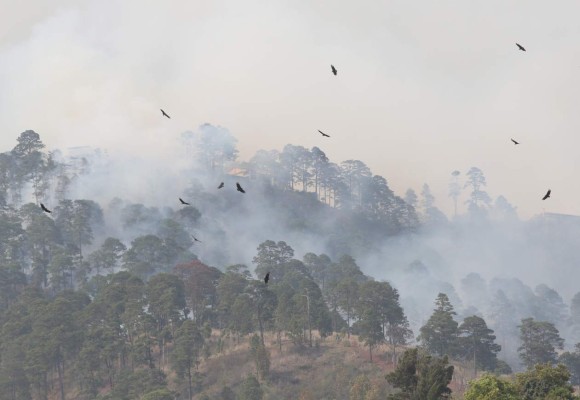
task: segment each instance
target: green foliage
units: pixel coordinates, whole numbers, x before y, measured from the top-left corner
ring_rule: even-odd
[[[469,386],[464,395],[464,400],[520,400],[521,398],[515,385],[508,381],[493,375],[487,374],[480,378],[469,382]]]
[[[458,349],[458,353],[464,360],[475,360],[476,366],[484,370],[492,371],[496,368],[497,362],[497,354],[502,348],[495,343],[495,337],[492,330],[487,327],[485,320],[474,315],[470,317],[465,318],[463,322],[459,327]]]
[[[253,375],[249,375],[243,382],[239,390],[238,395],[238,400],[262,400],[263,396],[263,390],[260,385],[259,381]]]
[[[250,308],[251,301],[250,297],[244,294],[249,282],[251,275],[245,265],[234,265],[227,268],[225,274],[221,275],[217,283],[216,290],[218,301],[217,307],[221,324],[231,331],[239,335],[246,335],[254,330],[253,320],[244,316],[244,311]]]
[[[167,383],[165,374],[161,371],[156,369],[148,369],[144,370],[138,370],[134,372],[128,371],[121,372],[117,383],[112,389],[109,395],[102,400],[126,400],[139,398],[145,394],[158,393],[152,395],[166,395],[162,390],[166,390]]]
[[[37,202],[44,194],[48,189],[49,184],[48,179],[49,173],[56,167],[50,155],[40,151],[46,146],[42,142],[39,134],[32,130],[28,130],[20,134],[19,138],[17,139],[18,143],[11,152],[7,155],[11,160],[11,188],[13,191],[13,198],[16,202],[20,202],[22,186],[28,181],[32,183],[33,189],[33,193]]]
[[[254,331],[256,325],[253,318],[249,318],[245,313],[248,310],[253,310],[254,304],[251,297],[245,293],[238,296],[231,307],[227,325],[230,330],[239,335],[245,335]]]
[[[256,266],[255,271],[257,276],[261,279],[269,272],[271,281],[274,282],[282,277],[284,273],[282,267],[283,265],[291,260],[294,254],[294,250],[283,241],[275,242],[271,240],[267,240],[259,245],[257,249],[258,251],[257,255],[253,258],[253,262]]]
[[[0,213],[0,264],[5,272],[10,271],[22,273],[27,261],[24,256],[26,250],[25,231],[22,226],[23,221],[16,211],[5,208]],[[2,275],[0,275],[0,285],[2,280]]]
[[[320,285],[322,291],[324,291],[325,283],[329,277],[332,261],[328,255],[324,254],[317,255],[313,253],[306,253],[303,258],[303,262],[310,274],[316,282],[316,283]]]
[[[184,293],[187,306],[193,319],[200,324],[212,320],[214,316],[210,310],[215,310],[218,303],[217,292],[216,287],[222,275],[221,271],[215,268],[208,266],[197,260],[184,264],[179,264],[173,270],[176,275],[182,280],[184,287]]]
[[[132,241],[131,246],[126,252],[123,257],[123,266],[129,271],[142,278],[145,278],[158,271],[162,271],[167,270],[174,256],[169,253],[168,249],[164,244],[162,239],[154,235],[147,235],[138,237]]]
[[[160,221],[157,228],[157,236],[162,239],[165,245],[170,249],[177,251],[189,248],[192,244],[192,239],[190,235],[178,222],[169,218],[167,218]]]
[[[580,385],[580,342],[575,345],[575,352],[565,352],[560,355],[557,362],[566,366],[571,375],[570,380],[571,384],[576,385]]]
[[[0,310],[7,309],[10,305],[14,303],[18,296],[24,288],[27,282],[26,275],[22,272],[21,272],[17,266],[6,266],[0,265]]]
[[[107,269],[112,273],[119,263],[123,255],[126,250],[126,246],[118,239],[109,236],[103,243],[100,248],[89,255],[88,260],[91,267],[98,275],[101,270]]]
[[[372,308],[366,308],[359,317],[360,318],[355,324],[356,331],[359,333],[359,341],[363,341],[369,349],[370,360],[372,361],[372,348],[376,346],[384,341],[384,332],[381,325],[381,318],[379,313]]]
[[[93,201],[89,200],[61,200],[59,204],[54,210],[56,225],[60,232],[67,253],[70,259],[70,263],[76,267],[77,277],[77,281],[84,283],[86,276],[86,272],[83,267],[83,246],[92,244],[93,237],[93,230],[100,227],[104,224],[103,219],[103,213],[99,205]],[[71,267],[71,275],[74,273]]]
[[[27,240],[27,248],[31,261],[31,267],[32,271],[31,278],[31,283],[37,286],[48,287],[48,267],[51,261],[52,254],[60,245],[60,235],[57,227],[53,219],[47,216],[35,204],[26,204],[21,208],[20,212],[24,221],[28,224],[25,229]]]
[[[141,400],[174,400],[175,398],[175,394],[170,391],[169,390],[164,388],[165,389],[158,389],[147,393],[143,395],[140,399]]]
[[[448,365],[448,360],[446,356],[442,358],[435,358],[415,348],[405,351],[399,362],[394,372],[390,373],[386,376],[387,381],[392,384],[395,388],[399,388],[402,392],[389,396],[389,399],[396,400],[436,400],[450,398],[451,391],[448,387],[453,375],[453,366]]]
[[[359,295],[359,283],[353,279],[345,279],[338,282],[335,289],[338,299],[338,305],[342,311],[346,314],[347,318],[348,333],[350,338],[350,326],[351,318],[353,317],[355,308]]]
[[[78,159],[79,165],[65,165],[66,158],[45,153],[39,134],[29,130],[21,135],[13,151],[0,154],[0,385],[0,400],[69,398],[158,399],[174,397],[162,372],[170,365],[175,386],[182,387],[187,376],[190,394],[201,391],[201,373],[194,371],[214,347],[210,329],[220,329],[219,347],[234,365],[237,349],[230,352],[228,338],[261,332],[251,338],[251,350],[258,374],[244,383],[253,398],[262,392],[258,384],[269,375],[269,354],[264,344],[264,332],[271,329],[300,345],[308,342],[308,330],[321,335],[309,357],[327,358],[325,338],[332,330],[348,332],[351,323],[370,350],[385,339],[394,351],[412,335],[396,289],[388,283],[368,280],[352,256],[342,255],[337,261],[324,254],[307,253],[301,261],[294,258],[294,250],[285,242],[264,241],[254,259],[259,279],[253,280],[246,266],[229,266],[224,273],[197,260],[189,233],[200,227],[202,209],[207,235],[199,254],[221,269],[229,258],[224,220],[252,210],[223,190],[219,195],[197,184],[189,188],[192,200],[201,207],[157,208],[114,200],[107,209],[108,221],[118,220],[121,226],[104,226],[102,206],[90,200],[68,200],[68,187],[90,164]],[[247,166],[266,207],[280,204],[277,223],[282,229],[326,238],[321,244],[333,255],[371,250],[388,235],[417,227],[416,196],[409,192],[408,205],[394,194],[383,177],[375,176],[361,160],[348,160],[336,166],[320,149],[288,145],[283,152],[261,152]],[[493,334],[481,319],[466,319],[460,328],[463,337],[457,342],[450,300],[440,298],[434,314],[419,337],[435,354],[455,353],[458,342],[466,359],[474,352],[480,367],[491,368],[497,347],[493,348]],[[321,389],[307,381],[301,398],[324,398],[323,388],[335,398],[353,397],[367,400],[384,398],[386,394],[364,377],[373,367],[343,366],[332,357],[332,369]],[[406,362],[412,376],[398,381],[404,388],[406,380],[415,398],[446,397],[449,369],[445,362],[418,352],[413,363]],[[218,179],[236,152],[233,140],[226,147],[214,140],[214,129],[206,126],[196,149]],[[539,285],[533,316],[545,308],[547,317],[562,309],[561,299],[553,290]],[[267,395],[276,390],[273,385],[286,379],[286,373],[273,370]],[[564,353],[560,360],[575,370],[576,354]],[[501,318],[494,319],[495,325],[516,315],[503,306]],[[433,197],[427,189],[423,194],[426,208],[433,211]],[[43,200],[55,213],[44,214],[37,205]],[[31,189],[34,202],[20,206]],[[130,245],[108,235],[133,239]],[[270,270],[271,282],[264,285],[263,275]],[[560,387],[547,395],[553,396],[569,389]],[[496,372],[509,370],[496,361]],[[224,389],[223,398],[232,398],[233,392]],[[106,238],[103,243],[92,243],[95,238]],[[216,360],[212,357],[205,360],[210,367]],[[96,250],[85,255],[89,245]],[[225,139],[229,135],[217,128]],[[572,382],[578,381],[573,370]]]
[[[48,271],[50,274],[50,285],[57,291],[61,291],[68,288],[72,288],[73,284],[73,280],[72,278],[74,267],[73,256],[66,248],[56,247],[54,250],[51,260],[48,266]]]
[[[171,360],[172,360],[172,366],[179,378],[187,377],[188,383],[189,396],[191,399],[192,393],[192,368],[197,367],[200,354],[204,344],[204,338],[194,321],[186,320],[182,324],[175,332],[175,337]]]
[[[231,331],[239,336],[260,331],[260,341],[254,338],[252,350],[260,381],[269,374],[269,354],[263,342],[264,332],[272,328],[301,344],[310,343],[310,331],[316,336],[317,354],[324,353],[324,337],[347,326],[339,312],[348,309],[351,319],[359,319],[365,342],[371,347],[387,333],[393,344],[402,344],[409,333],[396,290],[382,282],[364,298],[365,307],[359,307],[358,285],[368,280],[352,256],[342,255],[335,263],[326,255],[307,254],[302,261],[294,259],[294,250],[283,241],[262,242],[254,259],[260,279],[254,281],[245,266],[230,266],[225,274],[196,260],[189,233],[198,227],[203,209],[207,219],[223,205],[233,205],[226,195],[219,200],[200,185],[191,198],[205,207],[155,208],[114,199],[107,208],[108,221],[118,220],[120,226],[105,226],[102,207],[92,200],[69,198],[71,184],[90,169],[90,162],[83,158],[72,161],[57,153],[44,153],[44,145],[35,131],[21,133],[16,147],[10,152],[0,153],[0,346],[0,398],[44,399],[49,398],[109,399],[164,398],[170,395],[165,377],[154,372],[171,368],[178,386],[188,377],[198,386],[200,373],[192,372],[212,347],[211,328],[223,329],[222,348]],[[271,170],[274,186],[266,185],[265,202],[288,204],[282,211],[286,228],[328,232],[330,251],[341,255],[373,238],[396,232],[413,217],[414,210],[397,198],[382,177],[373,176],[369,168],[360,160],[348,160],[339,166],[331,163],[321,149],[287,146],[282,153],[264,152],[255,160]],[[225,161],[235,158],[235,140],[225,147],[215,141],[214,130],[206,126],[198,147],[211,169],[223,171]],[[323,211],[339,217],[340,230],[320,224]],[[348,383],[357,372],[351,370],[337,397],[346,397]],[[35,202],[18,207],[31,186]],[[44,213],[37,204],[42,201],[55,211],[51,214]],[[306,193],[291,193],[278,185],[293,186]],[[263,275],[271,269],[271,282],[265,286]],[[69,292],[79,288],[89,291],[90,298],[81,291]],[[119,238],[133,238],[129,245]],[[93,243],[94,238],[104,239],[103,243]],[[399,320],[403,331],[395,331]]]
[[[559,365],[554,367],[548,364],[536,364],[533,369],[523,373],[516,374],[516,385],[523,399],[528,400],[571,400],[576,398],[573,394],[573,387],[569,384],[570,374],[564,365]]]
[[[181,318],[181,313],[185,306],[184,288],[183,283],[177,276],[169,274],[162,273],[154,276],[147,282],[146,289],[146,294],[149,306],[149,312],[156,318],[160,332],[170,321],[176,326]]]
[[[439,355],[453,355],[455,351],[455,345],[457,341],[458,329],[458,323],[452,318],[456,314],[446,294],[440,292],[435,302],[436,307],[433,313],[427,322],[420,330],[421,333],[417,339],[431,353]]]
[[[391,346],[393,351],[392,358],[395,359],[396,346],[406,344],[408,339],[412,336],[412,332],[409,327],[409,323],[399,302],[399,292],[387,282],[368,281],[361,284],[358,290],[360,294],[355,307],[358,318],[360,323],[356,325],[361,328],[361,322],[365,326],[364,330],[369,333],[374,329],[378,329],[365,321],[375,312],[380,326],[381,333],[377,332],[374,333],[376,344],[386,339]],[[370,309],[372,314],[367,314]]]
[[[310,344],[309,336],[312,329],[317,329],[323,338],[332,330],[331,321],[331,316],[320,289],[311,277],[307,275],[299,268],[293,268],[294,262],[287,263],[288,270],[278,282],[271,287],[277,298],[277,306],[274,312],[274,321],[275,329],[279,332],[285,331],[291,338],[294,344],[303,344],[307,338],[303,333],[308,331],[308,343]]]
[[[267,288],[263,281],[253,280],[252,279],[246,289],[244,295],[248,296],[250,307],[249,309],[258,325],[262,342],[264,342],[264,335],[263,335],[266,325],[272,322],[274,311],[276,308],[277,302],[275,294]]]
[[[256,367],[257,375],[258,379],[264,380],[268,377],[270,370],[270,355],[268,351],[258,335],[254,334],[251,338],[250,343],[250,351],[255,363]]]
[[[307,315],[305,318],[304,307],[301,307],[301,297],[296,292],[292,286],[285,282],[282,282],[275,287],[275,291],[277,298],[277,306],[274,315],[274,320],[275,329],[279,332],[285,331],[295,345],[302,345],[304,342],[304,328],[307,323]]]
[[[559,336],[559,332],[552,323],[541,321],[536,321],[532,318],[523,319],[520,327],[519,325],[521,345],[518,349],[519,356],[528,369],[537,364],[549,363],[554,364],[557,359],[557,354],[555,350],[563,347],[564,340]]]

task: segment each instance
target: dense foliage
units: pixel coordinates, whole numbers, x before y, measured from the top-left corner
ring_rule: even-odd
[[[406,293],[393,281],[378,281],[363,272],[354,255],[375,250],[385,239],[448,225],[447,217],[434,206],[434,196],[426,183],[418,196],[410,189],[403,199],[395,195],[383,177],[374,175],[362,161],[348,160],[336,165],[319,149],[288,145],[281,151],[260,151],[247,163],[234,164],[247,172],[242,178],[230,172],[237,153],[233,137],[225,130],[205,125],[194,135],[183,135],[197,163],[187,172],[208,174],[212,180],[247,180],[259,195],[258,208],[277,210],[265,225],[276,225],[276,231],[258,232],[262,240],[238,253],[251,253],[252,268],[233,259],[228,249],[235,248],[236,231],[228,231],[229,219],[240,219],[250,212],[251,204],[240,202],[225,191],[219,197],[194,178],[183,194],[193,203],[177,210],[170,207],[159,208],[116,198],[106,204],[73,196],[76,183],[91,172],[91,160],[65,157],[58,151],[47,152],[36,131],[22,132],[13,150],[0,154],[0,400],[66,398],[114,400],[191,398],[204,392],[205,378],[198,368],[211,356],[220,353],[226,341],[248,341],[253,372],[232,388],[224,385],[219,398],[268,398],[268,383],[275,378],[266,336],[272,334],[279,352],[292,348],[315,350],[326,337],[338,341],[356,335],[372,363],[380,346],[388,347],[387,360],[396,370],[387,376],[397,399],[440,399],[451,395],[452,359],[479,370],[506,372],[511,368],[497,357],[503,347],[518,349],[523,364],[531,370],[538,364],[561,362],[567,366],[574,384],[580,375],[578,350],[557,355],[564,343],[556,326],[580,326],[580,296],[573,298],[569,321],[565,304],[557,292],[543,284],[533,292],[520,282],[491,281],[489,286],[479,275],[471,273],[461,281],[466,307],[451,284],[429,278],[429,268],[418,259],[404,268],[414,288]],[[471,168],[464,187],[472,190],[468,206],[472,218],[482,218],[492,209],[482,170]],[[386,397],[384,387],[359,374],[347,389],[351,397],[369,400]],[[410,297],[430,285],[439,291],[432,315],[422,319]],[[275,236],[280,232],[293,237],[323,238],[324,243],[312,243],[312,249],[328,249],[297,254],[289,239]],[[474,393],[505,389],[510,397],[511,386],[488,376],[470,389]],[[566,371],[558,369],[556,388],[545,393],[569,393]],[[474,306],[494,288],[496,293],[484,315]],[[519,374],[516,388],[536,388],[534,378]],[[494,211],[513,217],[509,203],[500,201]],[[518,345],[509,342],[518,326],[514,316],[521,317]],[[460,188],[455,174],[450,193],[456,202]],[[415,329],[419,348],[400,353],[413,339]],[[194,240],[202,227],[211,239]],[[47,214],[38,205],[43,201],[54,212]],[[262,280],[268,272],[271,276],[268,285]],[[542,376],[553,370],[536,370]]]

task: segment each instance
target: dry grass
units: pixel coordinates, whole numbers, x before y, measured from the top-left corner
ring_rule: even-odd
[[[312,348],[295,346],[287,339],[283,339],[282,351],[279,350],[275,335],[266,334],[265,342],[270,354],[270,375],[266,381],[261,382],[265,394],[264,399],[285,399],[314,398],[319,400],[348,398],[348,392],[352,381],[357,375],[366,374],[372,382],[388,388],[384,376],[394,368],[387,362],[388,358],[385,353],[389,350],[385,345],[373,350],[373,363],[369,362],[368,349],[360,345],[356,336],[337,342],[333,337],[322,340],[317,336],[320,345]],[[204,376],[203,389],[211,397],[217,395],[226,384],[235,391],[248,374],[255,373],[255,366],[249,351],[248,337],[245,337],[239,345],[232,340],[226,340],[222,353],[213,355],[200,364],[199,370]],[[212,340],[216,342],[218,333],[214,332]]]
[[[319,345],[312,348],[294,346],[288,338],[283,338],[280,352],[275,334],[265,334],[265,342],[270,354],[270,375],[267,380],[261,382],[264,393],[264,400],[284,399],[319,400],[347,399],[353,379],[360,375],[366,375],[375,386],[379,387],[386,393],[390,393],[394,390],[386,383],[385,375],[395,369],[391,361],[391,348],[384,344],[373,349],[373,360],[371,364],[368,350],[355,335],[337,342],[333,337],[322,339],[316,334]],[[255,366],[249,351],[249,337],[245,337],[238,343],[231,339],[226,339],[223,350],[220,354],[213,353],[209,358],[200,364],[199,371],[204,375],[203,392],[213,398],[227,385],[235,391],[249,374],[255,374]],[[455,372],[450,385],[455,399],[462,399],[469,380],[474,379],[470,365],[453,361]],[[212,335],[212,342],[217,343],[220,332],[214,331]],[[400,356],[406,348],[398,348],[396,353]]]

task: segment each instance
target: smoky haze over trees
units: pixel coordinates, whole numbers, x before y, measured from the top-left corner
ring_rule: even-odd
[[[82,399],[169,398],[190,398],[202,392],[207,382],[199,367],[230,345],[249,344],[252,370],[234,389],[224,385],[222,395],[249,398],[268,397],[268,386],[282,374],[271,361],[273,350],[282,353],[298,347],[318,351],[322,340],[357,340],[371,362],[382,356],[396,369],[384,382],[395,398],[413,398],[436,386],[436,396],[446,396],[453,369],[449,362],[460,362],[476,376],[479,371],[504,373],[531,370],[521,381],[538,379],[545,374],[570,374],[573,383],[580,379],[580,289],[576,286],[580,218],[547,214],[521,222],[513,205],[500,194],[492,201],[493,183],[474,165],[451,173],[448,199],[435,199],[428,183],[399,195],[390,190],[387,178],[376,175],[360,160],[332,161],[320,147],[306,148],[289,144],[280,150],[260,150],[247,161],[239,160],[235,137],[226,129],[208,124],[180,136],[183,152],[168,164],[117,158],[91,148],[48,150],[38,133],[26,130],[17,139],[13,149],[0,153],[0,399],[71,398],[74,392]],[[376,392],[385,389],[359,376],[351,393]],[[449,218],[438,209],[438,202],[452,202],[458,212]],[[550,368],[560,361],[569,372],[533,368]],[[480,385],[506,386],[486,378]],[[38,206],[41,202],[54,212],[47,214]],[[403,353],[408,346],[417,346],[413,353]],[[235,191],[238,181],[247,194]]]

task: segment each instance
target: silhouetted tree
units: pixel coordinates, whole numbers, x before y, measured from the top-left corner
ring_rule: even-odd
[[[193,320],[200,324],[212,319],[213,314],[216,312],[218,301],[216,288],[222,275],[221,271],[213,267],[209,267],[198,260],[194,260],[186,264],[179,264],[172,270],[183,281],[186,304],[191,314]]]
[[[263,278],[270,271],[270,279],[273,281],[280,278],[283,274],[279,267],[291,260],[294,254],[294,250],[283,241],[275,242],[271,240],[267,240],[259,245],[257,249],[258,251],[257,255],[253,258],[253,263],[256,264],[255,272],[258,277]]]
[[[456,314],[446,294],[440,292],[435,302],[436,307],[433,313],[427,322],[420,330],[420,334],[417,340],[421,342],[424,347],[431,353],[439,355],[453,355],[455,350],[455,345],[457,340],[458,330],[458,323],[452,318]]]
[[[477,367],[488,371],[492,371],[496,368],[497,360],[497,354],[502,348],[495,343],[495,335],[493,335],[493,330],[489,329],[486,324],[484,319],[477,316],[472,316],[464,319],[463,323],[458,328],[459,333],[458,344],[458,353],[466,360],[473,360],[474,374],[476,377]]]
[[[191,138],[193,142],[193,146],[197,160],[199,160],[204,167],[210,170],[223,173],[225,165],[229,161],[234,161],[237,157],[238,151],[236,147],[237,140],[231,134],[227,129],[217,126],[217,127],[207,123],[200,126]]]
[[[469,212],[473,215],[478,215],[485,214],[491,203],[491,199],[487,193],[482,189],[487,185],[485,177],[482,171],[476,167],[472,167],[467,173],[467,180],[465,183],[464,188],[470,187],[472,191],[470,195],[470,199],[466,201]]]
[[[541,321],[536,321],[532,318],[527,318],[521,320],[521,326],[519,324],[521,345],[518,349],[519,356],[528,369],[530,369],[537,364],[549,363],[554,364],[557,359],[557,354],[555,350],[563,348],[564,340],[559,336],[559,332],[552,323]]]
[[[450,398],[451,394],[451,390],[448,386],[452,378],[454,367],[449,365],[447,357],[439,358],[434,358],[416,348],[407,350],[402,356],[396,369],[386,376],[387,381],[396,388],[400,389],[401,392],[387,397],[392,400],[437,400]]]
[[[175,341],[172,353],[172,361],[173,367],[179,377],[188,377],[188,389],[189,399],[192,399],[192,368],[197,366],[199,357],[204,343],[204,338],[195,323],[191,320],[187,320],[175,331]]]
[[[574,352],[565,352],[560,355],[558,359],[558,363],[565,365],[570,373],[570,383],[573,385],[580,385],[580,343],[577,343],[574,347]]]

